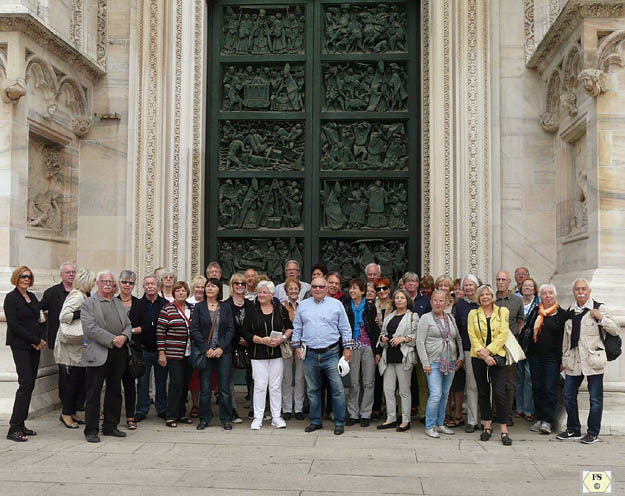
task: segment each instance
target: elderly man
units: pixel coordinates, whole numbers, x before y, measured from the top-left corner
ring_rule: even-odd
[[[143,278],[144,295],[131,310],[130,317],[133,327],[140,327],[140,332],[136,332],[136,340],[141,346],[146,364],[145,374],[138,380],[137,391],[137,400],[135,421],[140,422],[146,418],[150,408],[150,399],[149,395],[151,371],[154,367],[154,384],[155,408],[159,417],[165,419],[166,415],[167,397],[166,387],[167,379],[167,368],[158,364],[157,333],[158,318],[162,309],[169,302],[163,297],[159,296],[161,285],[159,278],[152,273]]]
[[[340,273],[336,272],[331,272],[327,275],[328,289],[328,295],[341,301],[343,301],[345,294],[341,291],[342,283],[342,278]]]
[[[603,403],[603,376],[607,363],[607,359],[601,334],[606,332],[617,337],[619,328],[617,323],[611,318],[611,313],[605,304],[597,302],[591,298],[591,290],[589,282],[583,279],[577,279],[573,285],[575,303],[570,309],[572,317],[565,323],[562,347],[562,367],[565,373],[564,402],[567,413],[567,429],[555,437],[560,440],[580,440],[585,444],[597,443],[601,425]],[[590,402],[590,407],[587,423],[587,434],[582,437],[577,398],[579,388],[583,380],[586,375]]]
[[[256,298],[256,288],[258,281],[258,275],[255,269],[249,268],[245,271],[246,287],[246,291],[245,298],[254,302]]]
[[[299,263],[295,260],[288,260],[285,265],[285,271],[287,279],[292,278],[299,280],[301,274],[300,269]],[[287,296],[284,287],[284,282],[276,286],[276,291],[275,296],[278,300],[282,302],[286,300]],[[299,296],[300,300],[304,299],[307,292],[311,290],[311,285],[305,282],[300,281],[301,286]]]
[[[369,263],[365,268],[365,273],[367,278],[367,282],[374,284],[377,280],[381,278],[381,268],[379,264],[373,263]]]
[[[515,294],[509,292],[509,287],[511,280],[508,271],[500,270],[496,275],[496,284],[497,290],[496,301],[496,305],[506,307],[509,311],[509,327],[513,334],[517,336],[523,324],[524,316],[524,306],[521,298]],[[506,367],[506,381],[505,388],[508,407],[508,412],[512,412],[515,395],[515,388],[517,367],[516,363]],[[510,426],[514,424],[511,414],[506,424]]]
[[[206,275],[207,279],[214,278],[219,279],[217,280],[222,281],[222,270],[220,264],[217,262],[210,262],[207,266],[206,271]],[[222,301],[227,300],[230,296],[230,288],[229,284],[223,284],[222,293]]]
[[[329,380],[332,393],[335,430],[334,435],[343,435],[345,422],[345,394],[341,378],[338,372],[339,352],[339,341],[342,340],[345,360],[351,360],[351,348],[353,344],[351,327],[343,305],[340,301],[327,295],[327,280],[319,277],[312,280],[312,298],[305,299],[300,304],[294,317],[292,342],[298,359],[303,359],[302,345],[306,346],[304,366],[308,397],[310,404],[310,424],[304,431],[311,432],[322,428],[320,387],[322,369]]]
[[[59,316],[66,297],[73,288],[73,283],[76,273],[76,268],[72,262],[64,262],[60,267],[60,272],[61,282],[45,290],[41,303],[41,309],[47,312],[47,341],[49,349],[54,349],[57,334],[59,327]],[[66,367],[59,365],[58,388],[59,398],[62,400],[65,388],[65,383],[66,375],[65,373]],[[83,401],[85,395],[81,394],[82,399]]]
[[[523,282],[530,277],[530,271],[525,267],[521,266],[515,269],[515,276],[514,274],[516,285],[514,293],[518,296],[522,298],[522,294],[521,290]]]
[[[114,297],[115,280],[111,271],[106,270],[97,274],[98,293],[84,301],[81,311],[81,316],[85,345],[83,351],[82,363],[86,368],[86,385],[85,436],[87,441],[94,443],[100,442],[99,433],[100,400],[103,384],[106,379],[106,388],[104,400],[104,416],[102,430],[104,436],[126,437],[126,433],[119,431],[117,427],[120,419],[122,401],[121,390],[121,381],[127,365],[127,351],[124,345],[132,335],[132,327],[125,308],[120,299]]]

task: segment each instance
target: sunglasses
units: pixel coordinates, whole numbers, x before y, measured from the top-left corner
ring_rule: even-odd
[[[387,286],[378,286],[380,287],[376,287],[375,290],[376,292],[385,291],[389,290],[389,287]]]
[[[120,284],[125,285],[133,285],[136,283],[132,281],[120,281]]]
[[[312,285],[311,287],[314,289],[322,289],[326,288],[326,285]]]
[[[247,284],[244,282],[233,282],[233,286],[244,286]]]
[[[33,277],[32,274],[20,274],[19,277],[19,279],[27,279],[32,280]]]

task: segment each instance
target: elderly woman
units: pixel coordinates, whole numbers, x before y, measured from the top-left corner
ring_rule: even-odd
[[[366,285],[366,292],[364,296],[366,301],[372,304],[374,304],[376,300],[377,296],[376,292],[375,291],[375,287],[373,283],[368,282]]]
[[[410,389],[412,368],[416,362],[416,354],[415,349],[417,328],[419,320],[419,315],[411,311],[412,301],[405,289],[397,289],[393,295],[395,310],[385,316],[380,334],[376,351],[376,360],[382,378],[387,409],[387,417],[385,423],[378,425],[377,430],[395,428],[399,432],[410,430],[411,408],[411,393]],[[396,394],[397,382],[399,386],[399,393],[401,400],[402,422],[398,425],[397,419]]]
[[[172,270],[168,268],[163,268],[160,273],[160,277],[161,283],[161,289],[160,296],[168,300],[170,303],[174,301],[173,291],[173,287],[177,280],[176,274]]]
[[[523,360],[517,363],[517,372],[515,389],[516,403],[516,417],[523,417],[528,421],[535,422],[532,384],[529,361]],[[530,318],[533,314],[534,309],[538,307],[539,300],[538,295],[538,286],[534,279],[528,278],[522,283],[521,288],[522,300],[524,307],[524,320],[523,329],[534,324],[530,322]]]
[[[267,389],[269,389],[270,406],[273,426],[277,428],[283,428],[287,426],[281,415],[281,391],[283,371],[283,363],[280,345],[288,340],[294,331],[287,309],[281,304],[274,300],[275,287],[272,281],[260,281],[257,286],[257,299],[251,312],[247,313],[243,325],[242,336],[249,343],[254,383],[254,419],[251,425],[252,430],[261,429],[265,407]]]
[[[190,289],[191,293],[187,300],[190,304],[194,305],[204,300],[204,290],[206,283],[206,279],[203,275],[198,275],[191,280]]]
[[[208,278],[205,289],[205,300],[195,305],[192,313],[191,340],[197,351],[200,370],[200,421],[197,426],[196,430],[204,430],[211,423],[211,391],[213,371],[217,371],[218,386],[220,400],[219,405],[220,417],[224,430],[232,430],[232,413],[231,394],[229,383],[232,355],[232,343],[234,328],[231,306],[221,303],[222,297],[222,282],[215,278]]]
[[[374,305],[365,299],[366,284],[362,279],[357,278],[350,280],[349,291],[349,297],[343,303],[351,326],[354,343],[350,365],[350,385],[347,409],[349,414],[345,424],[349,426],[359,422],[361,427],[369,427],[373,408],[375,377],[375,358],[373,348],[378,341],[380,330],[376,320],[376,310]]]
[[[452,279],[445,275],[442,275],[437,278],[435,282],[435,289],[444,291],[446,295],[446,299],[445,312],[451,313],[453,308],[455,301],[454,297],[452,293],[453,285]]]
[[[190,336],[193,305],[187,302],[190,291],[185,281],[177,281],[172,288],[174,298],[173,302],[163,307],[158,318],[157,336],[158,364],[168,369],[169,381],[169,387],[167,397],[166,425],[173,428],[177,427],[177,423],[191,424],[193,419],[186,416],[186,403],[188,387],[192,371],[190,360],[191,348],[191,341]]]
[[[432,306],[432,311],[423,315],[419,321],[416,344],[418,354],[428,381],[429,396],[427,401],[425,431],[426,435],[433,438],[440,438],[439,433],[454,434],[453,430],[444,425],[446,406],[448,395],[455,372],[462,364],[464,356],[463,352],[462,341],[453,317],[445,311],[445,307],[448,303],[448,293],[437,288],[432,294],[431,302]]]
[[[27,441],[29,436],[35,436],[35,432],[25,426],[31,399],[37,376],[41,350],[46,346],[45,335],[45,328],[38,323],[40,315],[40,303],[34,294],[28,290],[34,283],[34,275],[28,267],[23,265],[16,268],[11,275],[10,281],[16,288],[5,296],[3,308],[5,314],[7,326],[6,344],[10,346],[18,378],[19,387],[16,391],[12,414],[9,423],[9,429],[7,439],[18,442]]]
[[[510,446],[512,441],[508,434],[507,423],[508,415],[505,389],[506,375],[506,354],[504,346],[509,334],[509,313],[507,308],[494,305],[495,294],[490,286],[482,285],[477,289],[476,298],[479,305],[478,309],[471,310],[468,317],[468,330],[471,343],[471,360],[478,391],[479,406],[484,429],[480,436],[481,441],[488,441],[492,435],[492,424],[491,393],[496,411],[496,422],[500,424],[502,445]]]
[[[531,431],[550,435],[558,400],[558,383],[562,358],[562,344],[565,323],[570,317],[570,313],[559,306],[556,300],[557,292],[555,287],[551,284],[542,284],[539,290],[540,303],[532,309],[527,320],[527,324],[533,331],[533,337],[530,341],[527,352],[527,362],[529,362],[536,421],[530,428]],[[522,285],[522,290],[525,285],[530,279],[526,279]]]
[[[80,309],[91,291],[95,283],[95,274],[82,267],[77,273],[74,280],[73,288],[68,295],[65,300],[59,316],[60,326],[54,349],[54,355],[56,363],[62,366],[61,370],[65,377],[65,387],[62,402],[62,412],[59,417],[59,421],[66,427],[75,429],[84,423],[76,414],[76,401],[85,386],[85,368],[81,365],[83,346],[82,339],[77,341],[63,333],[64,327],[68,325],[80,326]]]
[[[374,286],[377,297],[375,301],[376,313],[376,322],[379,326],[383,322],[386,314],[390,313],[393,309],[393,305],[391,297],[391,282],[387,277],[383,277],[375,281]]]
[[[430,299],[433,292],[435,288],[435,283],[433,277],[430,275],[426,275],[421,278],[420,285],[420,289],[421,293],[425,295]]]
[[[282,393],[282,408],[284,420],[291,420],[294,405],[295,417],[298,420],[304,420],[303,410],[306,388],[304,372],[304,360],[297,358],[294,354],[287,358],[283,356],[283,360],[284,366],[283,370]],[[299,293],[301,289],[301,285],[298,279],[294,278],[288,278],[285,282],[285,291],[288,298],[282,303],[289,313],[289,318],[292,323],[299,304]],[[293,398],[293,379],[295,379],[295,395]],[[290,340],[286,342],[290,345]]]

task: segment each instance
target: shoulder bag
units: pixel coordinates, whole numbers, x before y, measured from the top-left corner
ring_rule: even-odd
[[[599,334],[604,345],[607,361],[613,361],[617,359],[621,354],[622,350],[622,340],[620,336],[615,336],[608,333],[604,330],[603,326],[599,325]],[[598,309],[602,304],[593,300],[594,309]]]
[[[208,357],[206,357],[206,353],[202,351],[198,345],[193,341],[191,348],[191,364],[193,369],[200,371],[205,369],[208,365]],[[219,314],[220,308],[219,303],[215,311],[214,316],[211,323],[211,327],[207,341],[210,345],[214,332],[215,327]]]
[[[497,354],[492,355],[492,358],[496,361],[494,366],[501,367],[505,367],[507,364],[507,357],[502,356]],[[487,330],[487,337],[485,346],[489,345],[491,341],[491,336],[490,325]],[[479,315],[479,310],[476,315],[478,326],[481,335],[481,327]]]
[[[126,345],[128,351],[127,364],[127,375],[133,379],[137,379],[141,377],[145,374],[146,364],[143,353],[139,345],[132,340],[127,340]]]
[[[84,337],[81,320],[79,318],[73,320],[68,324],[60,321],[58,335],[59,333],[59,340],[63,343],[73,345],[77,345],[82,344]],[[85,298],[83,294],[83,302]]]

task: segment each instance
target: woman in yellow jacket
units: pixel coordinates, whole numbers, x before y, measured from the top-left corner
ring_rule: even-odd
[[[507,425],[508,414],[505,390],[506,374],[505,344],[509,333],[509,313],[507,308],[494,305],[495,294],[489,285],[481,285],[476,292],[476,299],[479,305],[478,309],[471,310],[468,316],[468,332],[471,342],[471,360],[478,391],[480,414],[485,429],[480,436],[481,441],[488,441],[492,435],[491,386],[492,395],[496,410],[496,422],[501,425],[501,440],[503,445],[509,446],[513,443],[508,434]]]

